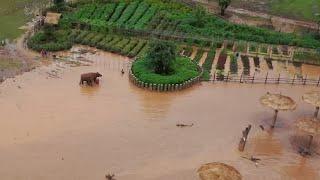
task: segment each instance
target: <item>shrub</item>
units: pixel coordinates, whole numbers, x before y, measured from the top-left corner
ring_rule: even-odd
[[[159,74],[154,72],[153,68],[149,67],[152,66],[151,62],[148,58],[144,57],[144,58],[139,59],[133,63],[132,70],[134,75],[140,80],[146,83],[159,84],[179,84],[191,79],[199,75],[199,73],[197,69],[197,65],[195,63],[191,62],[189,58],[181,57],[179,57],[173,62],[172,67],[174,71],[173,70],[174,73],[167,75]]]
[[[170,42],[160,41],[154,41],[150,44],[150,48],[147,52],[147,58],[150,62],[150,64],[155,73],[159,74],[163,74],[167,75],[172,72],[172,65],[175,60],[176,56],[176,45]]]

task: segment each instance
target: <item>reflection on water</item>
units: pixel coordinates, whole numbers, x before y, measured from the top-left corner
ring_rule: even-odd
[[[271,85],[220,84],[205,83],[180,92],[168,93],[161,93],[146,91],[134,86],[128,81],[127,74],[121,75],[121,69],[129,66],[130,60],[122,57],[102,52],[83,54],[84,59],[90,60],[91,66],[83,66],[71,68],[67,67],[57,73],[57,77],[51,77],[46,73],[56,69],[56,65],[40,68],[7,81],[0,85],[1,132],[0,141],[0,180],[24,179],[40,180],[103,179],[106,174],[111,172],[116,174],[116,179],[127,180],[132,179],[147,180],[174,179],[193,180],[197,179],[196,169],[203,163],[218,161],[228,163],[237,168],[246,179],[258,180],[262,177],[272,177],[272,179],[282,179],[282,171],[274,171],[283,167],[288,166],[288,162],[299,157],[292,148],[289,142],[288,127],[282,128],[275,134],[269,134],[258,129],[256,119],[272,116],[271,111],[259,105],[259,97],[267,91],[273,91],[284,92],[293,98],[298,100],[304,92],[316,88],[307,86]],[[268,164],[263,157],[263,165],[256,167],[250,161],[242,159],[235,153],[243,128],[251,122],[253,126],[252,131],[257,133],[250,134],[247,150],[250,154],[271,158],[276,157]],[[103,74],[99,86],[91,87],[79,86],[80,73],[97,72]],[[297,116],[306,112],[310,112],[310,107],[303,102],[296,111],[288,113],[281,113],[281,118],[291,126]],[[320,169],[319,157],[312,157],[313,162],[312,169]],[[194,127],[182,128],[176,127],[176,123],[194,124]],[[288,173],[284,173],[283,177],[288,178],[293,177]],[[319,173],[315,172],[314,177],[319,178]]]
[[[250,151],[256,155],[259,156],[278,156],[282,154],[282,146],[279,140],[274,134],[273,136],[273,132],[261,131],[259,131],[252,139],[251,145],[252,143],[252,148]]]
[[[284,167],[283,168],[284,173],[282,178],[285,180],[315,180],[319,179],[317,173],[316,173],[314,168],[309,165],[307,158],[300,158],[297,163],[293,165],[289,165]]]

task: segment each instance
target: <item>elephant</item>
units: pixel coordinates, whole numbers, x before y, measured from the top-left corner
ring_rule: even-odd
[[[80,85],[83,85],[85,81],[88,85],[92,86],[94,84],[92,83],[98,84],[98,77],[102,77],[102,75],[98,72],[94,73],[89,73],[81,74]]]

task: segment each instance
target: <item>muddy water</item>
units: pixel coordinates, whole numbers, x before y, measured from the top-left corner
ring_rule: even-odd
[[[130,84],[126,74],[122,76],[119,70],[128,63],[128,59],[106,53],[83,56],[93,61],[92,66],[69,67],[62,62],[42,67],[13,79],[9,79],[0,85],[1,132],[0,141],[0,180],[96,180],[103,179],[106,173],[115,173],[118,180],[165,180],[193,180],[198,179],[196,171],[200,164],[217,161],[227,163],[237,168],[246,179],[260,180],[269,179],[319,179],[320,159],[318,155],[307,158],[301,158],[291,140],[296,133],[291,124],[300,116],[308,116],[313,114],[313,107],[301,102],[301,94],[315,87],[260,85],[226,84],[215,84],[205,83],[181,92],[171,93],[160,93],[144,91]],[[267,91],[281,92],[294,98],[300,104],[295,112],[280,112],[277,127],[273,132],[267,128],[272,118],[272,111],[261,106],[257,99]],[[103,74],[100,85],[95,87],[82,87],[78,85],[80,73],[98,71]],[[237,146],[241,132],[249,123],[253,126],[245,152],[238,153]],[[263,160],[257,165],[242,157],[255,156]],[[176,123],[194,124],[194,127],[180,128],[176,127]],[[319,140],[315,138],[315,150],[319,151]],[[263,132],[258,125],[262,125],[267,129]],[[304,141],[294,143],[303,145]]]

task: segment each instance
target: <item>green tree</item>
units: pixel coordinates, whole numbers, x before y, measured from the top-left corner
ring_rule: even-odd
[[[162,41],[154,41],[150,43],[150,47],[147,53],[146,59],[150,60],[151,69],[152,67],[156,74],[163,74],[167,75],[171,73],[172,71],[172,64],[174,60],[175,62],[176,56],[176,47],[174,43]]]
[[[193,22],[192,21],[192,25],[196,26],[197,27],[204,27],[205,23],[206,12],[204,8],[201,6],[197,6],[195,10],[195,18]]]
[[[315,20],[318,26],[318,36],[320,36],[320,13],[316,13],[315,16]]]
[[[57,6],[62,4],[66,1],[64,0],[53,0],[54,5],[58,5]]]
[[[221,15],[224,16],[225,15],[225,11],[230,4],[231,2],[231,0],[219,0],[219,4],[221,11]]]

